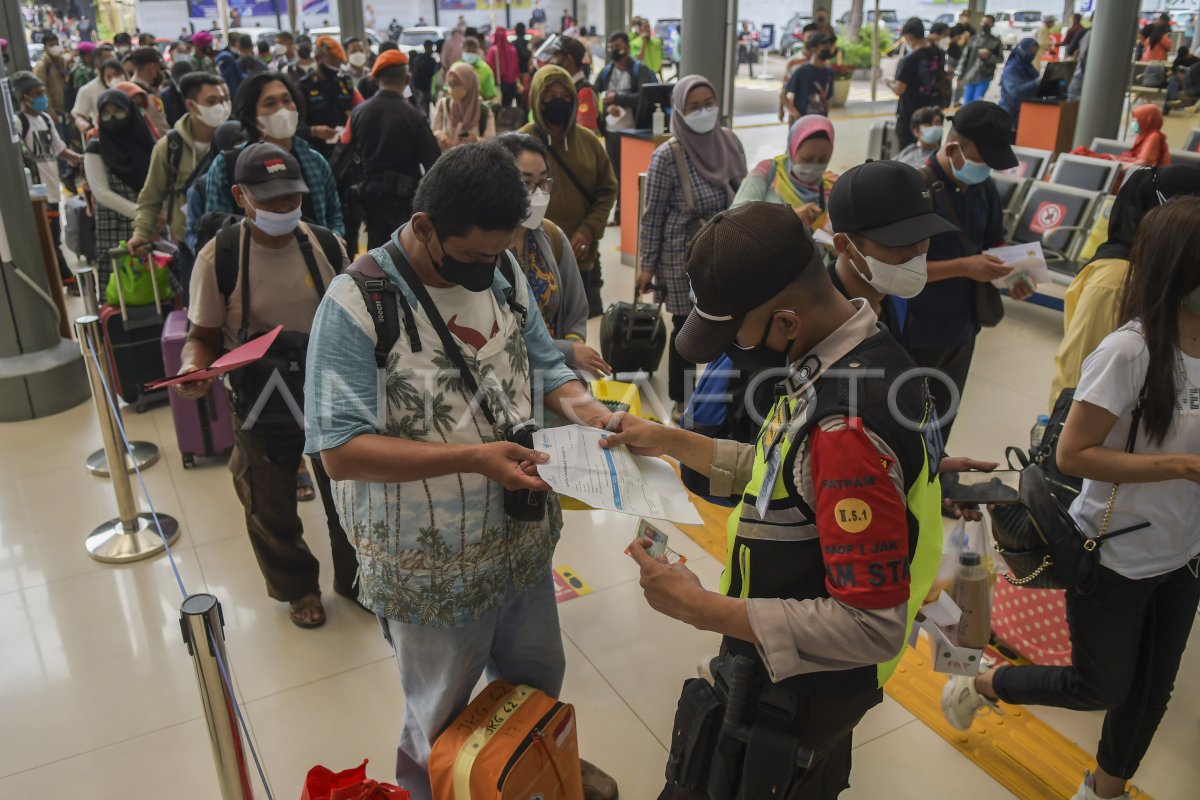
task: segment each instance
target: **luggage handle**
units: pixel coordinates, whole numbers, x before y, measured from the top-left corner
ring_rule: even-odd
[[[656,318],[655,327],[663,324],[661,318],[661,312],[665,302],[665,297],[667,293],[667,289],[664,285],[658,284],[659,285],[652,284],[650,291],[646,293],[656,294],[658,298],[657,303],[641,303],[640,298],[642,294],[638,289],[635,281],[632,308],[635,312],[639,305],[654,305],[656,310]],[[626,326],[626,330],[624,338],[626,343],[632,339],[633,331],[632,326]]]

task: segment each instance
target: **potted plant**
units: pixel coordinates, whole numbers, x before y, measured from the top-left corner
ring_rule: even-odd
[[[830,66],[834,72],[834,81],[831,102],[831,106],[837,108],[844,107],[847,101],[851,85],[855,72],[855,67],[844,64],[834,64]]]

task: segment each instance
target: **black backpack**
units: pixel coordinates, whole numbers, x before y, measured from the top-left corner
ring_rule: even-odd
[[[198,252],[203,245],[200,241],[200,237],[207,234],[203,241],[216,237],[214,260],[219,292],[227,299],[232,293],[237,281],[240,257],[238,251],[240,224],[244,218],[240,215],[228,214],[221,212],[209,212],[202,216],[197,226]],[[340,273],[342,268],[342,247],[339,238],[326,228],[309,222],[306,223],[335,273]]]

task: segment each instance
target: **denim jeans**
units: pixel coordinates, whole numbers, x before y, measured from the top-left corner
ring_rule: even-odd
[[[380,618],[385,638],[394,651],[400,670],[405,705],[402,731],[397,753],[396,780],[399,786],[409,791],[413,800],[432,800],[428,769],[429,754],[436,739],[467,706],[480,676],[486,674],[487,680],[529,685],[554,697],[559,696],[566,668],[552,574],[548,571],[542,581],[465,626],[457,628],[433,628]]]
[[[967,84],[964,93],[962,100],[964,104],[977,100],[983,99],[987,91],[990,86],[991,80],[987,80]]]
[[[1073,589],[1067,592],[1066,609],[1072,644],[1072,667],[1002,667],[995,673],[993,688],[999,698],[1009,703],[1053,706],[1077,710],[1107,710],[1096,759],[1104,771],[1118,778],[1132,778],[1144,756],[1167,706],[1200,600],[1200,580],[1193,571],[1198,566],[1195,558],[1189,565],[1163,575],[1140,580],[1129,579],[1102,567],[1094,590],[1086,596]]]

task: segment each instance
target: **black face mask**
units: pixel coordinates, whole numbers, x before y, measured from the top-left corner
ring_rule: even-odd
[[[542,107],[541,114],[544,121],[549,124],[558,126],[565,125],[569,122],[574,111],[574,104],[569,100],[562,98],[555,98],[545,103]]]
[[[986,35],[991,33],[993,27],[986,25],[981,26],[981,32]]]
[[[727,352],[735,367],[740,370],[749,377],[768,370],[779,370],[780,378],[785,377],[789,362],[788,354],[791,350],[795,341],[789,340],[787,347],[787,352],[776,351],[767,345],[773,322],[773,314],[759,343],[751,348],[743,348],[734,343]]]
[[[157,87],[161,86],[164,81],[164,77],[162,73],[159,73],[152,79],[151,84],[153,87]]]
[[[820,56],[822,60],[830,60],[835,57],[836,51],[834,50],[827,50],[829,49],[820,51]]]
[[[626,51],[619,49],[610,49],[609,54],[609,61],[616,62],[623,60],[626,55]]]
[[[484,263],[459,261],[448,254],[442,246],[443,256],[439,265],[434,258],[428,244],[424,244],[430,259],[438,273],[448,282],[458,285],[471,292],[477,293],[485,291],[491,288],[496,267],[496,262]]]

